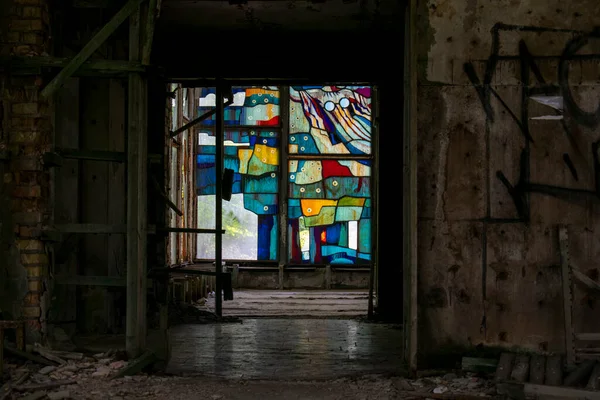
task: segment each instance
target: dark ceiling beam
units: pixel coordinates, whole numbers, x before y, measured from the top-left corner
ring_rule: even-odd
[[[129,0],[112,18],[106,25],[102,28],[96,34],[83,48],[78,54],[73,57],[63,69],[42,89],[41,93],[42,97],[48,98],[58,89],[63,85],[67,78],[73,75],[73,74],[106,40],[136,9],[138,9],[143,0]]]
[[[53,57],[45,56],[24,57],[16,56],[4,56],[0,58],[0,69],[13,71],[16,72],[40,68],[63,68],[69,63],[70,58]],[[145,68],[139,62],[135,62],[115,60],[89,60],[80,65],[78,72],[95,72],[102,71],[108,73],[113,72],[117,73],[126,72],[144,72]]]

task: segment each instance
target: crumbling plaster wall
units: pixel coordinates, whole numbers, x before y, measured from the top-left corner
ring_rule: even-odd
[[[0,151],[3,155],[0,165],[1,176],[0,191],[0,304],[3,319],[23,319],[27,321],[27,336],[30,341],[40,341],[45,329],[45,311],[48,298],[46,283],[49,262],[45,243],[42,239],[41,226],[50,218],[49,201],[50,197],[49,172],[42,165],[41,156],[49,147],[52,135],[51,115],[51,104],[39,95],[43,82],[41,76],[19,76],[10,72],[0,75]],[[35,56],[45,54],[49,49],[49,20],[47,0],[12,0],[0,2],[0,56]]]
[[[418,0],[418,183],[419,347],[421,354],[447,347],[484,345],[513,346],[542,351],[564,351],[564,332],[558,225],[568,225],[572,261],[595,280],[600,268],[600,209],[596,189],[592,143],[600,139],[600,38],[594,30],[600,23],[600,3],[595,0],[569,1],[503,0]],[[575,331],[600,332],[600,320],[594,314],[600,305],[594,296],[576,289],[573,308]],[[538,116],[557,115],[557,111],[530,98],[539,87],[548,95],[564,96],[564,119],[530,119]],[[513,199],[525,198],[525,206],[518,208]],[[583,189],[574,194],[559,188]],[[538,189],[555,192],[555,196],[537,192]],[[561,64],[570,74],[561,77]],[[578,48],[579,39],[587,45]]]

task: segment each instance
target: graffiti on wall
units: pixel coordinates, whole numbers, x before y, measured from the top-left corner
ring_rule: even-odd
[[[514,203],[520,219],[525,222],[529,222],[529,193],[535,192],[570,200],[582,196],[591,196],[600,200],[600,163],[598,155],[600,148],[600,135],[592,144],[593,165],[595,181],[594,189],[578,189],[531,182],[530,177],[530,145],[535,142],[535,136],[530,129],[530,99],[554,108],[554,114],[546,119],[554,119],[560,124],[572,147],[571,151],[581,154],[583,150],[579,148],[574,138],[569,124],[577,124],[588,128],[600,127],[600,100],[597,108],[593,111],[587,111],[578,104],[570,84],[569,75],[571,63],[580,60],[591,60],[600,61],[600,54],[580,51],[591,43],[600,43],[600,27],[588,32],[565,29],[555,29],[530,26],[509,25],[498,23],[492,29],[492,47],[490,57],[486,60],[483,76],[478,75],[473,63],[464,63],[464,70],[477,93],[489,122],[493,123],[495,119],[495,111],[492,104],[493,97],[515,122],[524,139],[525,144],[520,157],[520,170],[518,182],[511,182],[500,169],[495,175],[506,188]],[[540,35],[547,33],[564,33],[565,43],[561,54],[553,56],[535,56],[523,39],[519,41],[518,54],[501,54],[501,34],[507,32],[534,33]],[[522,87],[520,110],[515,112],[494,88],[493,83],[498,63],[504,60],[516,60],[520,68],[520,78]],[[541,59],[555,58],[558,62],[554,83],[549,82],[544,78],[539,64]],[[563,160],[575,181],[580,178],[567,149],[563,149]],[[566,121],[568,116],[569,125]]]

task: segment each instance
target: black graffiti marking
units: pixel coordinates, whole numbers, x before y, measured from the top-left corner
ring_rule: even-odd
[[[506,188],[513,201],[520,219],[524,222],[529,223],[530,210],[528,193],[541,193],[571,201],[579,200],[590,195],[600,198],[600,164],[598,152],[600,141],[592,146],[594,161],[595,191],[568,188],[534,183],[530,183],[530,158],[529,145],[533,140],[529,126],[529,103],[531,95],[562,95],[565,108],[576,123],[589,127],[596,127],[600,122],[600,105],[595,112],[586,112],[579,107],[572,94],[568,79],[569,62],[575,60],[592,60],[600,59],[600,54],[588,54],[580,55],[576,53],[588,43],[591,38],[600,38],[600,28],[595,29],[592,33],[570,29],[556,29],[531,26],[510,25],[498,23],[491,29],[492,41],[490,55],[486,62],[484,76],[480,79],[472,63],[465,63],[462,67],[477,93],[489,124],[494,122],[494,110],[491,103],[491,97],[494,96],[515,122],[526,141],[520,159],[520,174],[518,184],[512,185],[502,171],[497,171],[496,176]],[[569,40],[561,56],[533,56],[523,39],[519,41],[519,54],[515,56],[499,56],[501,31],[543,32],[561,32],[575,35],[573,39]],[[519,60],[522,86],[520,116],[517,115],[491,86],[494,74],[499,60]],[[539,59],[559,59],[558,85],[547,84],[536,61]],[[571,145],[578,155],[582,155],[576,141],[565,122],[561,120],[562,127]],[[569,155],[565,152],[563,159],[575,180],[578,181],[578,173]],[[532,77],[538,82],[534,87],[531,83]]]
[[[496,173],[497,178],[503,183],[507,190],[514,204],[520,219],[526,222],[530,221],[529,220],[529,212],[526,200],[524,196],[524,191],[512,185],[503,173],[502,171],[498,170]]]
[[[575,181],[578,181],[578,176],[577,171],[568,153],[564,153],[563,155],[563,159],[565,163],[569,169]]]
[[[580,108],[576,102],[572,93],[569,83],[569,63],[580,49],[589,43],[590,38],[600,38],[600,28],[597,28],[589,34],[582,34],[570,40],[567,44],[560,59],[558,77],[559,75],[559,82],[564,100],[564,104],[566,108],[573,117],[575,121],[582,125],[592,128],[595,128],[600,123],[600,103],[595,112],[587,112]]]

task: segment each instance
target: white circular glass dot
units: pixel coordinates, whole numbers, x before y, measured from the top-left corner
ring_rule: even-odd
[[[256,104],[256,100],[252,100],[252,103],[255,104]]]
[[[290,141],[293,141],[291,142],[295,141],[295,137],[292,136],[290,139]]]
[[[349,99],[345,98],[342,98],[339,103],[342,108],[347,108],[350,104],[350,103]]]
[[[258,96],[261,97],[262,95],[262,93],[258,93]]]
[[[300,192],[305,192],[305,188],[300,188]]]
[[[321,191],[320,187],[319,189],[318,187],[316,190],[316,193],[320,193]]]
[[[307,212],[309,213],[313,211],[312,210],[311,208],[307,208]]]
[[[303,137],[304,141],[308,141],[308,136],[305,136]]]
[[[338,184],[338,182],[336,181],[334,181],[332,182],[333,186],[337,186]]]
[[[276,177],[276,174],[275,173],[271,173],[271,177],[274,178]]]
[[[268,206],[265,206],[263,207],[264,211],[268,211]]]
[[[327,101],[324,106],[327,111],[333,111],[335,107],[334,103],[331,101]]]
[[[266,144],[267,142],[267,140],[265,139],[263,139],[263,143]]]
[[[269,102],[268,98],[265,98],[264,101],[264,103],[268,103]]]
[[[305,147],[303,146],[299,148],[301,149],[299,150],[304,151],[305,149]]]

